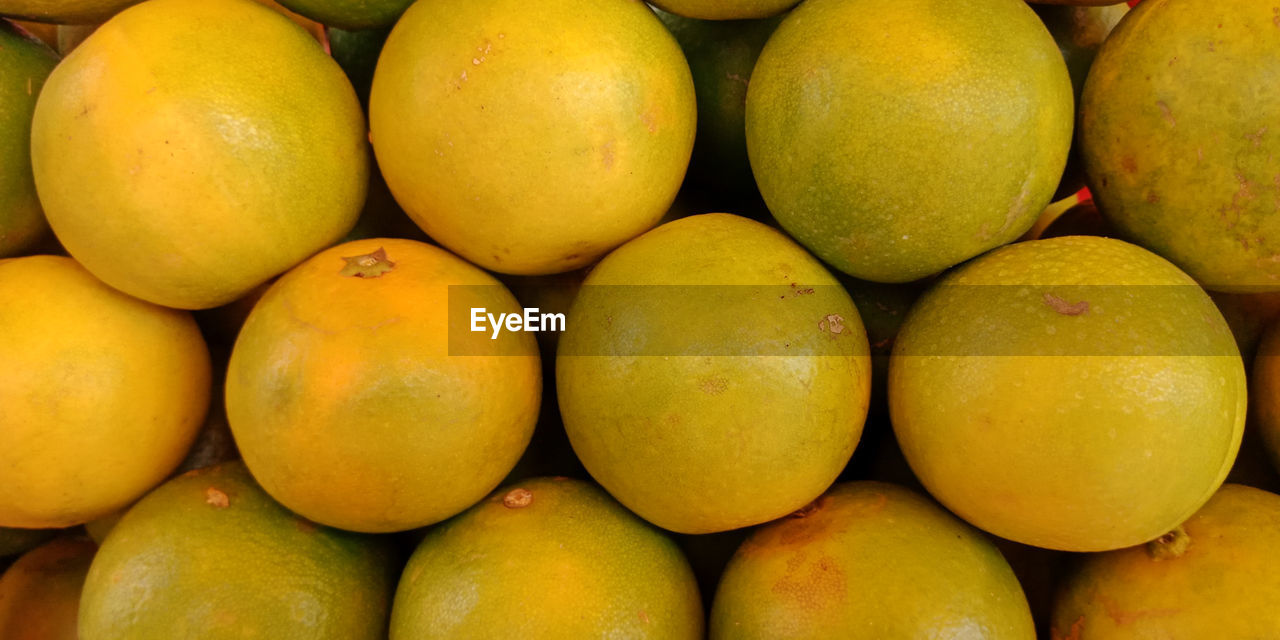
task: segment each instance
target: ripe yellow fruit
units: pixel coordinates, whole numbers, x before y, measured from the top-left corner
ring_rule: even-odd
[[[413,4],[394,28],[379,58],[370,99],[370,126],[379,165],[397,201],[428,235],[470,261],[496,272],[529,275],[562,272],[588,265],[609,250],[655,225],[672,202],[687,168],[695,133],[696,107],[691,74],[677,43],[645,3],[613,0],[549,0],[535,4],[522,0],[438,0]]]
[[[1031,545],[1069,551],[1103,551],[1144,543],[1172,529],[1206,502],[1231,470],[1244,430],[1246,387],[1243,365],[1230,330],[1208,295],[1188,276],[1163,259],[1134,245],[1105,238],[1075,236],[1025,242],[998,249],[960,268],[936,284],[913,307],[896,340],[890,364],[889,396],[893,427],[908,463],[927,489],[955,514],[998,536]]]
[[[703,637],[704,619],[699,593],[690,565],[675,543],[589,483],[565,478],[535,478],[507,486],[458,517],[428,532],[407,564],[396,595],[391,624],[390,640],[451,640],[457,638],[556,640],[571,638],[633,638],[643,640],[697,640]]]
[[[162,308],[130,297],[104,285],[68,257],[34,256],[0,261],[0,334],[14,338],[0,341],[0,489],[0,526],[32,528],[66,527],[83,523],[128,505],[163,480],[181,461],[202,423],[209,400],[211,377],[208,350],[194,321],[188,313]]]
[[[32,131],[32,158],[37,188],[51,226],[67,250],[99,278],[128,294],[166,306],[194,309],[225,304],[337,240],[353,225],[364,201],[369,162],[362,111],[354,92],[340,68],[306,32],[275,11],[250,0],[152,0],[118,14],[77,47],[51,74],[36,108]]]
[[[888,638],[981,638],[985,640],[1034,640],[1035,632],[1027,601],[1010,566],[988,539],[927,499],[899,486],[876,482],[839,484],[804,510],[759,528],[743,543],[728,564],[717,590],[711,616],[711,640],[770,640],[834,638],[849,640],[880,640]]]
[[[0,526],[55,527],[79,525],[131,503],[161,481],[183,460],[209,405],[210,379],[209,352],[191,315],[137,300],[101,283],[72,260],[51,256],[32,256],[0,261],[0,332],[15,339],[0,340],[0,462]]]
[[[86,577],[79,613],[79,640],[173,640],[184,637],[205,640],[378,640],[386,638],[386,619],[395,577],[393,557],[382,540],[318,526],[284,509],[258,487],[242,463],[234,462],[185,473],[156,489],[128,511],[102,545]]]
[[[590,474],[625,506],[656,525],[682,533],[710,533],[762,523],[799,509],[826,490],[846,465],[860,437],[868,407],[871,366],[866,335],[857,309],[840,284],[820,263],[783,234],[757,222],[727,214],[705,214],[670,222],[617,249],[592,269],[574,302],[558,347],[556,370],[560,409],[572,447]]]
[[[808,0],[789,14],[770,38],[753,71],[747,97],[746,128],[750,162],[762,195],[778,222],[802,244],[832,266],[855,277],[880,282],[907,282],[925,277],[1020,237],[1049,202],[1062,175],[1071,141],[1073,114],[1072,86],[1061,52],[1036,14],[1022,2],[1002,0]]]
[[[0,577],[0,638],[7,640],[77,640],[77,615],[82,587],[97,547],[92,541],[81,538],[60,538],[35,549],[23,556]]]
[[[1177,529],[1146,545],[1087,557],[1062,587],[1053,614],[1053,640],[1086,640],[1183,639],[1246,640],[1280,637],[1280,610],[1273,605],[1280,597],[1280,559],[1275,552],[1275,542],[1280,535],[1280,496],[1252,487],[1227,484],[1196,514]]]
[[[488,313],[519,313],[519,304],[492,276],[439,248],[407,239],[364,239],[327,249],[286,274],[263,295],[242,327],[229,363],[226,386],[227,418],[244,459],[266,492],[294,511],[320,523],[355,531],[382,532],[405,530],[439,522],[467,508],[493,490],[514,465],[530,439],[539,412],[541,372],[536,342],[530,333],[502,332],[497,340],[469,330],[469,308],[486,308]]]

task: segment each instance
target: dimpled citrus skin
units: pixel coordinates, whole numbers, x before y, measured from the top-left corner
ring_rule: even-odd
[[[791,235],[833,267],[859,278],[882,282],[904,282],[923,278],[1014,239],[1030,228],[1053,194],[1063,170],[1072,135],[1073,100],[1069,74],[1054,41],[1033,11],[1022,2],[1003,0],[809,0],[788,15],[766,45],[753,72],[747,96],[746,125],[748,152],[757,183],[771,212]]]
[[[1017,542],[1066,551],[1103,551],[1141,543],[1164,534],[1199,508],[1223,481],[1234,460],[1244,430],[1246,385],[1243,366],[1230,330],[1209,297],[1188,276],[1154,254],[1118,240],[1077,236],[1026,242],[998,249],[960,268],[939,282],[915,304],[896,340],[890,364],[889,397],[893,425],[905,457],[926,488],[949,509],[982,529]]]
[[[782,13],[796,4],[798,0],[660,0],[653,3],[664,10],[684,17],[707,20],[734,20],[764,18]]]
[[[482,499],[510,471],[528,443],[539,412],[541,372],[534,334],[503,332],[497,340],[469,330],[469,309],[483,307],[490,313],[519,313],[518,303],[496,279],[444,250],[412,240],[366,238],[323,251],[276,281],[254,308],[237,337],[228,370],[225,399],[230,426],[245,461],[266,491],[290,509],[317,522],[351,530],[377,532],[407,530],[444,520]],[[376,278],[343,275],[347,257],[371,255],[381,248],[394,267]]]
[[[804,511],[761,527],[748,538],[730,561],[718,587],[711,615],[711,640],[773,640],[823,638],[878,640],[890,638],[927,638],[939,640],[1034,640],[1035,632],[1027,601],[1010,566],[986,537],[923,497],[898,486],[877,482],[838,484]]]
[[[92,541],[81,538],[61,538],[39,547],[23,556],[0,577],[0,636],[8,640],[77,640],[76,619],[81,590],[87,572],[97,547]]]
[[[1243,485],[1227,484],[1201,509],[1181,527],[1186,538],[1175,543],[1175,536],[1146,545],[1087,557],[1060,590],[1053,615],[1053,640],[1128,640],[1148,638],[1166,640],[1246,640],[1280,637],[1280,610],[1273,605],[1280,597],[1280,559],[1275,552],[1275,542],[1280,536],[1280,496]],[[1180,556],[1177,548],[1188,541]]]
[[[37,98],[46,77],[58,62],[58,56],[45,45],[20,33],[8,22],[0,21],[0,167],[5,168],[0,173],[0,258],[16,255],[44,237],[49,230],[36,194],[30,164],[30,125]]]
[[[195,638],[202,640],[374,640],[385,638],[387,613],[395,578],[392,555],[380,540],[316,525],[284,509],[259,488],[241,462],[234,462],[186,473],[161,486],[129,510],[102,545],[86,578],[79,614],[80,640],[169,640]]]
[[[0,15],[15,17],[39,21],[66,24],[84,24],[104,21],[122,9],[140,2],[140,0],[0,0]]]
[[[785,235],[760,223],[727,214],[706,214],[670,222],[617,249],[593,268],[575,300],[559,343],[556,371],[560,409],[572,447],[590,474],[623,504],[652,523],[680,533],[708,533],[757,524],[790,513],[817,497],[837,478],[860,438],[869,400],[870,362],[865,332],[856,307],[831,274]]]
[[[564,272],[590,264],[609,250],[655,225],[668,209],[683,178],[694,141],[696,108],[692,78],[679,46],[644,2],[609,0],[436,0],[414,4],[397,24],[386,43],[375,73],[370,101],[372,139],[381,170],[397,201],[433,239],[487,270],[524,275]]]
[[[50,76],[36,108],[32,132],[32,158],[37,188],[51,226],[67,250],[99,278],[129,294],[167,306],[196,309],[226,304],[341,237],[354,224],[364,200],[369,164],[362,111],[354,92],[340,68],[306,32],[275,11],[249,0],[152,0],[118,14],[77,47]]]
[[[1080,120],[1083,158],[1098,207],[1124,235],[1174,262],[1208,288],[1221,291],[1280,290],[1280,175],[1274,158],[1280,154],[1280,48],[1275,41],[1277,13],[1274,2],[1174,0],[1146,0],[1133,9],[1106,41],[1092,67],[1082,96]]]
[[[391,640],[509,639],[558,640],[565,638],[627,638],[661,640],[696,640],[703,637],[704,620],[701,602],[692,570],[676,544],[659,531],[633,515],[597,487],[586,482],[564,478],[534,478],[504,487],[460,516],[430,531],[410,559],[397,591],[391,625]]]
[[[349,30],[363,30],[389,26],[397,20],[414,0],[284,0],[280,3],[289,9],[323,24]]]
[[[49,255],[0,260],[0,334],[11,338],[0,341],[0,527],[49,528],[79,525],[128,505],[160,482],[179,464],[194,439],[208,408],[211,380],[209,353],[195,322],[188,313],[159,307],[130,297],[102,284],[71,259]]]

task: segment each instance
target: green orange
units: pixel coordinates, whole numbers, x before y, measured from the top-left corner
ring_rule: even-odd
[[[786,231],[831,266],[858,278],[881,282],[906,282],[926,277],[1019,237],[1033,224],[1059,184],[1072,137],[1073,101],[1069,74],[1052,37],[1026,3],[1000,0],[808,0],[787,15],[767,43],[752,74],[746,105],[747,147],[756,182],[771,212]]]
[[[816,260],[782,233],[756,222],[728,214],[705,214],[669,222],[614,251],[590,271],[568,314],[567,327],[559,342],[556,369],[560,410],[572,447],[592,476],[625,506],[656,525],[682,533],[708,533],[758,524],[790,513],[817,497],[835,480],[858,442],[868,407],[871,371],[866,334],[856,307],[835,278]]]
[[[566,478],[534,478],[507,485],[460,516],[428,532],[409,561],[397,591],[391,624],[390,640],[420,640],[470,638],[557,640],[564,638],[628,638],[662,640],[697,640],[703,637],[703,612],[693,572],[676,544],[591,484]]]
[[[322,527],[289,512],[263,493],[241,463],[229,463],[181,475],[157,489],[129,510],[104,541],[87,575],[79,612],[80,640],[172,640],[176,638],[199,638],[203,640],[239,640],[258,637],[279,640],[376,640],[386,637],[386,620],[394,579],[392,556],[381,540]]]
[[[0,174],[0,257],[15,255],[32,246],[49,232],[37,195],[31,168],[30,151],[31,120],[39,94],[46,78],[58,62],[58,56],[48,47],[34,38],[20,32],[8,21],[0,20],[0,166],[5,168]]]
[[[1082,152],[1093,193],[1101,210],[1124,236],[1167,258],[1211,290],[1234,291],[1280,290],[1280,184],[1275,159],[1280,153],[1280,51],[1276,44],[1276,3],[1240,1],[1144,0],[1124,18],[1102,47],[1088,76],[1080,106]]]

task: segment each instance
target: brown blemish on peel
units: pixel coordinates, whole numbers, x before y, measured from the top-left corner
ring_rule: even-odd
[[[728,382],[726,378],[718,376],[714,376],[703,379],[699,386],[702,391],[710,395],[718,395],[727,390]]]
[[[651,621],[650,617],[645,610],[640,610],[638,613],[638,617],[642,623],[648,625]]]
[[[504,495],[502,502],[505,507],[513,509],[523,508],[529,506],[533,500],[533,493],[523,488],[516,488]]]
[[[230,506],[230,501],[228,495],[224,492],[214,487],[208,487],[205,492],[205,503],[219,509],[224,509]]]
[[[1056,312],[1062,315],[1073,316],[1077,316],[1085,314],[1090,310],[1090,306],[1088,302],[1083,300],[1073,303],[1069,303],[1064,299],[1051,293],[1046,292],[1043,296],[1044,303]]]
[[[1162,114],[1163,119],[1168,123],[1170,127],[1176,127],[1176,120],[1172,114],[1170,107],[1165,101],[1158,101],[1157,104]]]
[[[1085,617],[1081,616],[1074,621],[1065,636],[1062,632],[1055,628],[1051,630],[1051,634],[1052,640],[1081,640],[1084,628]]]
[[[838,314],[829,314],[819,322],[818,326],[821,331],[829,332],[834,335],[840,335],[844,330],[844,318]]]
[[[375,251],[369,254],[342,258],[347,264],[340,270],[339,275],[348,277],[369,278],[377,278],[393,270],[396,264],[389,259],[384,249],[380,247]]]

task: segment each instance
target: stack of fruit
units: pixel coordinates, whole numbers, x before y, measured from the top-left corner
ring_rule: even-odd
[[[1237,0],[1043,0],[654,0],[219,0],[0,0],[0,532],[0,640],[785,638],[1053,640],[1280,638],[1280,494],[1280,334],[1280,188],[1280,2]]]

